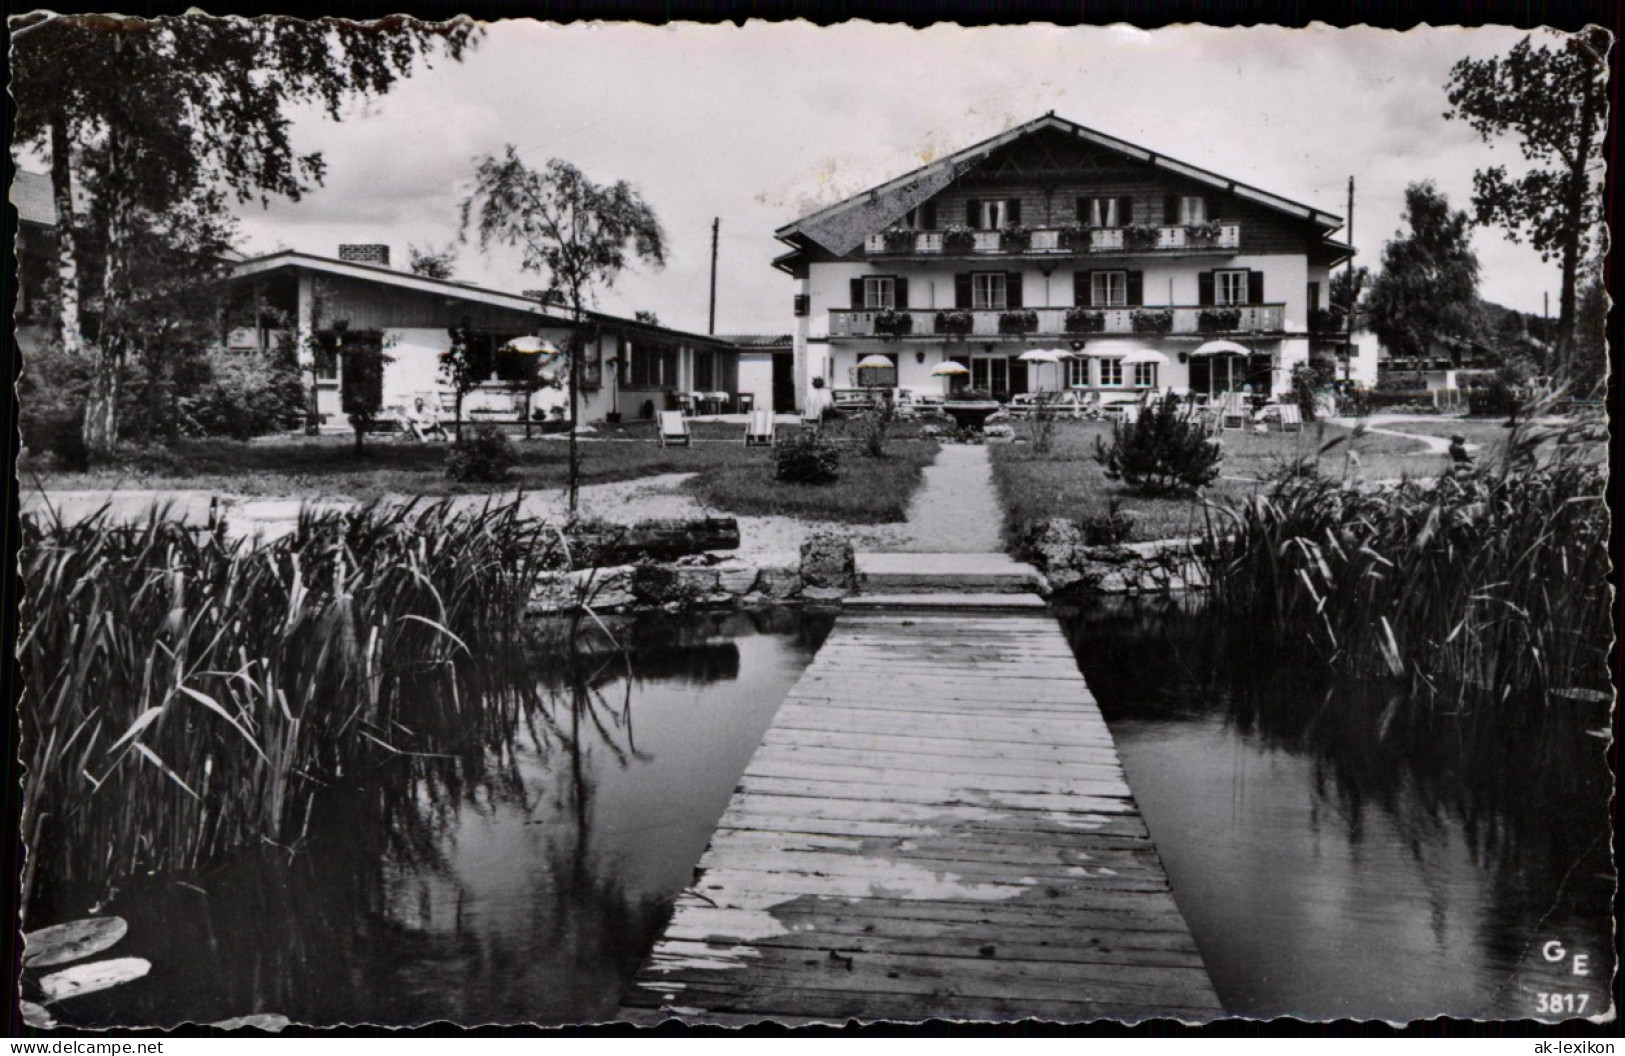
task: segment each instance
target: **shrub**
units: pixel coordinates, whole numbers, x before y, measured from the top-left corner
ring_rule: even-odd
[[[269,433],[300,420],[304,406],[303,387],[299,369],[290,352],[236,352],[216,349],[206,353],[203,360],[204,378],[192,392],[178,397],[179,430],[184,436],[221,436],[242,440]]]
[[[776,480],[787,483],[813,485],[822,485],[836,482],[839,478],[840,451],[818,429],[812,429],[796,434],[775,447],[774,451]]]
[[[446,476],[451,480],[463,482],[498,483],[507,479],[511,468],[517,461],[517,456],[505,433],[495,425],[483,425],[476,428],[469,437],[458,440],[448,448],[445,463]]]
[[[76,355],[65,352],[60,346],[51,345],[27,354],[17,385],[20,412],[18,424],[23,444],[35,455],[51,455],[66,468],[80,470],[88,467],[88,452],[83,437],[83,420],[94,358],[92,353]]]
[[[887,458],[887,446],[891,427],[896,415],[895,405],[890,398],[882,398],[873,409],[863,413],[860,418],[862,438],[866,454],[872,458]]]
[[[1108,479],[1124,481],[1132,490],[1148,495],[1192,493],[1217,479],[1222,455],[1219,446],[1209,440],[1202,425],[1183,418],[1176,400],[1164,400],[1142,413],[1134,423],[1115,422],[1110,447],[1096,438],[1094,458],[1103,466]]]
[[[1477,416],[1510,417],[1519,407],[1522,402],[1522,395],[1519,389],[1505,377],[1498,374],[1490,379],[1487,385],[1468,388],[1467,393],[1468,414]]]
[[[1090,546],[1116,546],[1125,542],[1133,531],[1133,512],[1121,511],[1119,501],[1114,498],[1109,501],[1107,510],[1103,513],[1089,514],[1078,519],[1077,526],[1084,544]]]
[[[1314,356],[1307,361],[1294,365],[1292,372],[1292,388],[1294,401],[1298,406],[1305,421],[1311,421],[1316,418],[1317,394],[1335,382],[1336,362],[1322,356]]]

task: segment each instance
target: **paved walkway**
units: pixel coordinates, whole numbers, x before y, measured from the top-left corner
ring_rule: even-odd
[[[935,462],[924,470],[923,483],[910,502],[907,522],[897,541],[884,549],[896,551],[942,553],[996,553],[1002,551],[1002,511],[993,481],[987,448],[977,445],[943,444]]]

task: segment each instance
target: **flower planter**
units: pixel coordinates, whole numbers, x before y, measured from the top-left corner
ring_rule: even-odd
[[[1123,229],[1124,246],[1133,249],[1152,249],[1157,248],[1160,238],[1159,228],[1151,225],[1131,225]]]
[[[1103,312],[1073,309],[1068,312],[1065,319],[1065,331],[1069,333],[1099,333],[1105,330],[1105,317]]]
[[[1166,333],[1171,330],[1174,314],[1170,311],[1158,311],[1136,310],[1132,316],[1132,328],[1135,333]]]
[[[1241,314],[1239,309],[1202,309],[1198,314],[1197,322],[1199,330],[1204,333],[1227,332],[1235,331],[1239,328]]]
[[[911,252],[916,248],[917,240],[915,231],[910,230],[902,231],[888,231],[884,233],[883,238],[884,249],[888,252],[896,253]]]
[[[975,233],[969,229],[960,227],[946,229],[942,235],[942,243],[944,252],[968,252],[973,250],[975,246]]]
[[[967,311],[938,312],[934,319],[934,331],[938,334],[961,336],[970,334],[974,326],[974,317]]]
[[[1000,334],[1025,334],[1035,332],[1038,326],[1038,318],[1036,312],[1032,310],[1003,311],[999,317],[998,329]]]
[[[951,417],[959,428],[980,432],[983,428],[987,419],[1001,409],[1001,405],[993,400],[958,401],[950,400],[942,404],[943,411]]]
[[[876,315],[873,326],[875,333],[882,336],[905,336],[911,334],[913,329],[913,316],[907,313],[892,311],[884,311]]]

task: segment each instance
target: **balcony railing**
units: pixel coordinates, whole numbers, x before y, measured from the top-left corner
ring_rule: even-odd
[[[1024,239],[1013,239],[998,230],[978,230],[960,233],[957,241],[946,238],[943,231],[886,231],[867,236],[864,253],[874,256],[1004,255],[1009,256],[1071,256],[1104,253],[1200,253],[1215,252],[1232,253],[1240,247],[1240,225],[1222,224],[1211,238],[1194,234],[1184,225],[1084,229],[1059,227],[1031,229]]]
[[[1241,306],[1160,306],[1101,308],[1050,307],[1012,310],[919,309],[890,311],[831,309],[828,334],[832,338],[860,338],[883,337],[910,339],[989,338],[1031,335],[1081,337],[1096,335],[1217,335],[1256,332],[1275,333],[1283,331],[1284,303]],[[880,326],[876,325],[877,317],[885,317]]]

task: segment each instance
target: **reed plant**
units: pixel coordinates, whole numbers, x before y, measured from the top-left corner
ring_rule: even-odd
[[[1407,480],[1384,486],[1359,486],[1296,463],[1249,499],[1210,508],[1204,547],[1215,609],[1264,641],[1343,670],[1409,681],[1427,700],[1442,696],[1479,706],[1607,699],[1609,690],[1608,512],[1604,498],[1604,468],[1578,429],[1555,434],[1513,433],[1501,458],[1483,467],[1464,467],[1431,481]]]
[[[18,655],[25,686],[20,708],[24,776],[23,833],[28,849],[22,880],[23,908],[41,881],[104,885],[137,873],[193,869],[230,850],[255,842],[289,844],[305,832],[317,791],[382,760],[439,746],[434,731],[477,730],[488,720],[461,690],[459,674],[521,637],[524,608],[539,579],[569,563],[560,533],[519,513],[517,502],[469,510],[440,502],[302,514],[292,534],[269,542],[231,540],[220,523],[190,530],[157,509],[141,525],[115,525],[103,514],[70,524],[55,516],[23,518],[20,563],[25,590]]]

